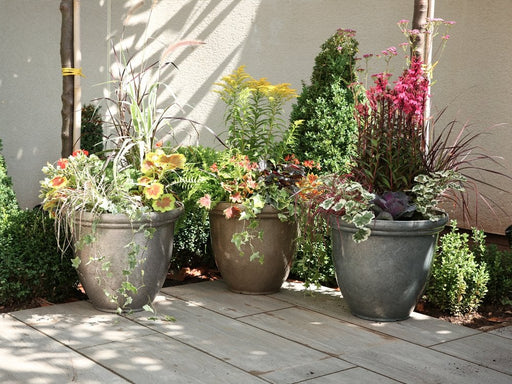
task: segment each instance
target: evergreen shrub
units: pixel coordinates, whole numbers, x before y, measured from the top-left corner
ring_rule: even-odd
[[[295,128],[296,142],[292,149],[298,158],[312,160],[320,164],[324,173],[346,172],[356,129],[356,124],[354,116],[354,96],[352,91],[349,87],[356,79],[356,55],[358,51],[358,44],[353,31],[339,29],[336,33],[326,40],[321,47],[321,51],[316,57],[310,81],[311,85],[302,84],[302,91],[292,109],[290,119],[292,124],[298,120],[302,120],[302,124]]]
[[[433,265],[430,279],[425,292],[427,301],[431,303],[440,309],[455,315],[459,315],[477,311],[482,303],[487,292],[487,285],[489,281],[489,273],[485,262],[477,262],[477,255],[485,253],[484,235],[482,231],[473,229],[471,240],[474,245],[470,246],[470,239],[468,233],[461,233],[456,226],[456,221],[451,221],[452,228],[450,232],[441,237]]]
[[[484,300],[484,304],[499,305],[512,305],[512,251],[507,251],[499,250],[496,245],[491,244],[486,247],[485,251],[477,255],[477,260],[481,263],[485,263],[489,274],[489,280],[487,284],[487,293]]]
[[[68,297],[76,291],[77,275],[71,264],[69,252],[62,257],[55,237],[54,221],[47,217],[40,211],[20,210],[12,186],[12,182],[8,175],[3,156],[0,153],[0,306],[6,306],[27,304],[36,298],[44,298],[51,301],[57,301]]]
[[[348,165],[357,128],[354,116],[354,95],[349,85],[356,80],[356,57],[358,44],[353,31],[339,29],[321,45],[321,52],[316,56],[309,86],[303,82],[301,92],[292,108],[290,119],[292,125],[302,119],[302,123],[294,128],[294,140],[291,150],[300,159],[310,159],[321,165],[321,173],[346,173],[349,169]],[[325,228],[326,233],[311,234],[299,244],[291,275],[303,280],[308,284],[336,286],[335,270],[331,257],[331,244]]]
[[[54,221],[38,210],[19,210],[0,216],[0,305],[6,306],[27,304],[36,298],[43,298],[55,303],[75,295],[78,278],[77,274],[71,263],[71,251],[62,256],[57,244],[54,228]]]
[[[103,151],[104,146],[103,143],[103,124],[100,111],[100,107],[92,104],[87,104],[82,108],[81,119],[81,130],[80,145],[81,149],[87,150],[91,154],[97,154]]]

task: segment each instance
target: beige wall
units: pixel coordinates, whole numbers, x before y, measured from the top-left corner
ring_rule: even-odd
[[[300,91],[302,79],[308,81],[320,44],[339,28],[357,29],[361,53],[379,51],[403,41],[395,22],[412,17],[412,0],[375,1],[371,0],[160,0],[151,17],[148,46],[150,57],[156,59],[167,44],[184,39],[196,39],[206,42],[203,46],[178,50],[169,57],[180,67],[166,78],[191,118],[204,123],[219,133],[223,130],[222,121],[223,107],[212,90],[212,84],[241,64],[247,64],[247,71],[256,77],[268,77],[271,82],[289,82]],[[59,45],[60,14],[57,0],[0,0],[0,136],[4,142],[4,151],[21,205],[29,207],[37,204],[38,182],[41,176],[40,170],[46,161],[57,160],[60,150],[60,97],[61,87]],[[512,49],[512,37],[508,20],[512,19],[512,5],[509,0],[483,2],[476,0],[438,1],[436,16],[458,21],[451,33],[452,38],[436,71],[437,83],[433,91],[434,106],[440,108],[450,104],[450,109],[446,116],[471,121],[477,130],[499,123],[507,123],[481,142],[494,153],[504,155],[507,166],[512,167],[512,157],[509,148],[512,94],[512,73],[507,70]],[[82,80],[84,102],[103,95],[106,90],[104,82],[108,80],[108,36],[119,42],[122,30],[122,21],[129,7],[139,1],[103,0],[82,0],[82,68],[87,77]],[[133,53],[143,46],[143,30],[148,17],[149,1],[130,18],[124,33],[124,41],[134,45]],[[501,233],[512,221],[510,208],[508,212],[500,215],[500,221],[480,210],[480,223],[488,231]],[[202,144],[214,145],[212,136],[203,131],[199,140]],[[509,206],[510,195],[494,194],[502,206]]]

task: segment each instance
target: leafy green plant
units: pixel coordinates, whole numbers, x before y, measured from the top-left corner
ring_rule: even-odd
[[[231,74],[222,78],[217,91],[226,107],[225,122],[228,132],[227,149],[221,152],[217,160],[204,169],[202,180],[197,186],[204,190],[204,195],[198,199],[198,204],[208,210],[213,209],[220,202],[226,202],[230,205],[222,211],[226,219],[244,220],[244,231],[233,234],[232,241],[241,254],[244,245],[248,245],[251,250],[250,260],[258,260],[263,263],[263,256],[254,250],[252,239],[262,238],[263,234],[258,229],[258,216],[267,205],[279,211],[278,216],[281,221],[287,221],[293,216],[294,206],[292,194],[297,191],[297,184],[306,176],[306,170],[315,167],[315,163],[311,161],[302,162],[289,152],[290,144],[293,140],[294,130],[301,122],[289,127],[283,119],[284,104],[295,96],[295,90],[291,89],[288,83],[271,84],[264,78],[257,80],[245,72],[243,65]]]
[[[0,153],[0,214],[9,212],[18,209],[18,205],[11,179],[7,173],[6,163],[4,157]],[[2,142],[0,138],[0,152],[2,149]]]
[[[187,159],[187,163],[176,181],[175,189],[185,207],[186,215],[182,215],[177,223],[174,240],[173,257],[171,261],[171,269],[179,269],[186,267],[214,266],[215,264],[210,247],[210,241],[209,220],[207,212],[199,206],[198,201],[205,193],[213,194],[214,186],[202,182],[204,178],[204,170],[207,169],[219,159],[220,152],[212,148],[201,146],[186,146],[178,148],[178,152],[184,155]]]
[[[3,156],[0,153],[0,304],[5,306],[29,304],[34,298],[44,298],[51,301],[57,301],[68,297],[76,291],[77,275],[70,262],[70,253],[68,252],[61,257],[56,239],[53,220],[44,217],[43,213],[39,211],[20,210],[12,186],[12,182],[8,175]]]
[[[484,300],[484,304],[491,304],[512,305],[512,251],[508,250],[508,251],[499,250],[497,246],[493,244],[489,244],[482,252],[475,252],[478,263],[485,263],[489,276],[489,280],[487,284],[487,293]]]
[[[52,301],[57,302],[75,295],[78,279],[76,271],[72,266],[70,261],[72,254],[70,249],[62,255],[57,243],[53,221],[37,210],[18,210],[5,214],[0,214],[0,305],[16,305],[29,304],[34,298],[42,298]]]
[[[471,249],[469,235],[458,231],[455,221],[451,221],[452,230],[441,238],[434,261],[430,278],[425,293],[427,301],[441,309],[457,315],[477,311],[487,292],[487,285],[489,281],[489,273],[485,262],[478,262],[475,256],[475,252]],[[485,249],[483,232],[478,230],[474,229],[471,238],[476,249]]]
[[[323,173],[345,173],[353,150],[353,137],[356,131],[356,123],[354,117],[354,95],[349,86],[356,80],[356,56],[358,49],[358,43],[354,36],[354,31],[350,30],[339,29],[322,44],[320,52],[315,59],[315,63],[309,85],[303,83],[301,93],[292,108],[290,119],[293,126],[297,120],[303,123],[296,128],[296,139],[292,147],[292,151],[299,158],[310,159],[320,164]]]
[[[283,107],[286,102],[296,97],[295,90],[290,88],[289,83],[271,84],[265,77],[257,80],[245,72],[245,66],[241,66],[231,74],[222,78],[222,82],[214,84],[220,87],[216,92],[220,94],[221,99],[226,104],[225,123],[228,130],[227,144],[230,148],[234,148],[252,161],[261,159],[265,161],[282,159],[286,154],[287,144],[296,124],[290,130],[282,117]]]
[[[103,124],[100,111],[101,107],[91,104],[87,104],[82,108],[81,119],[81,128],[80,147],[92,154],[97,154],[103,151]]]

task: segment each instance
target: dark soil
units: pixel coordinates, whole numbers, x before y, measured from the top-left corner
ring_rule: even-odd
[[[482,305],[477,312],[459,316],[450,315],[442,312],[438,309],[433,307],[427,303],[420,301],[416,307],[415,311],[453,323],[476,329],[483,331],[487,331],[507,326],[512,325],[512,305]]]
[[[424,302],[420,301],[415,310],[418,312],[450,322],[483,331],[487,331],[506,326],[512,325],[512,306],[488,305],[481,306],[478,312],[469,314],[462,316],[451,316],[438,310]],[[175,286],[206,281],[217,280],[221,278],[217,270],[206,268],[198,268],[194,269],[184,268],[179,271],[169,273],[163,287]],[[16,305],[8,307],[0,307],[0,313],[4,313],[26,309],[52,305],[57,303],[50,302],[43,298],[34,298],[31,302],[20,305]],[[70,302],[87,299],[86,295],[80,289],[76,294],[61,301],[59,303]]]

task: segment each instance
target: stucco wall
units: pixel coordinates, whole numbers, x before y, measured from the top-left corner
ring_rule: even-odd
[[[257,77],[268,77],[271,82],[289,82],[300,91],[302,80],[308,81],[320,44],[339,28],[357,29],[361,52],[376,52],[401,42],[403,38],[395,24],[398,20],[412,18],[412,0],[375,1],[371,0],[230,0],[207,1],[198,0],[160,0],[153,11],[148,32],[151,40],[145,40],[143,32],[148,16],[150,1],[131,16],[123,33],[125,43],[133,43],[132,53],[136,52],[148,41],[149,52],[147,57],[156,59],[167,44],[185,39],[203,40],[203,46],[178,50],[169,57],[180,67],[166,78],[191,118],[205,124],[219,133],[223,131],[222,121],[223,107],[212,90],[214,83],[240,65],[246,63],[248,72]],[[4,153],[21,205],[29,207],[38,203],[38,181],[41,177],[40,169],[46,162],[57,160],[60,150],[60,99],[61,85],[59,52],[60,26],[59,0],[0,0],[0,136],[4,143]],[[434,109],[450,105],[446,118],[472,121],[476,130],[500,123],[507,123],[481,142],[494,153],[505,156],[505,164],[512,168],[512,156],[509,149],[512,93],[512,74],[508,71],[512,42],[508,20],[512,18],[512,5],[509,0],[496,0],[490,3],[476,0],[466,0],[455,2],[437,1],[435,16],[458,21],[451,33],[452,37],[436,71],[437,83],[433,90]],[[82,48],[83,70],[87,77],[82,81],[84,103],[107,92],[109,38],[118,43],[123,30],[122,22],[128,9],[139,1],[103,0],[83,0],[81,4]],[[492,196],[509,210],[499,214],[501,221],[481,210],[480,223],[487,231],[501,233],[511,222],[508,194],[496,193]],[[203,144],[214,145],[213,137],[203,130],[199,140]],[[503,185],[509,190],[512,183]]]

